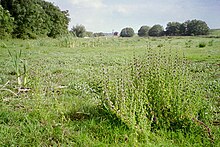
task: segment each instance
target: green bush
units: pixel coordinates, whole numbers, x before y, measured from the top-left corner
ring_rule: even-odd
[[[202,48],[206,46],[206,43],[204,42],[200,42],[199,44],[199,48]]]
[[[135,33],[134,32],[133,28],[128,27],[123,29],[122,30],[120,34],[121,37],[133,37]]]
[[[86,36],[86,30],[85,26],[81,25],[76,25],[75,27],[74,25],[70,32],[76,36],[77,37],[78,37],[82,38]]]
[[[205,122],[210,118],[207,114],[209,108],[204,97],[205,97],[203,91],[191,75],[185,60],[176,56],[172,56],[171,53],[156,53],[153,51],[148,51],[147,55],[142,58],[136,58],[128,65],[124,68],[120,69],[122,73],[111,77],[111,71],[104,69],[102,80],[102,94],[101,98],[103,107],[111,114],[113,114],[130,128],[138,132],[147,132],[153,129],[162,129],[176,130],[181,129],[186,130],[190,130],[191,126],[197,124],[191,119],[200,120]]]

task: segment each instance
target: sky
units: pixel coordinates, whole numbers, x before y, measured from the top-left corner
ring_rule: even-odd
[[[159,24],[165,27],[168,22],[184,22],[188,20],[196,19],[205,21],[211,29],[220,28],[220,0],[45,0],[53,3],[57,6],[62,10],[69,10],[71,21],[69,25],[69,29],[78,24],[79,25],[81,24],[85,26],[87,31],[98,32],[109,32],[116,31],[120,32],[122,28],[128,27],[132,27],[137,33],[139,28],[144,25],[152,26],[156,24]]]

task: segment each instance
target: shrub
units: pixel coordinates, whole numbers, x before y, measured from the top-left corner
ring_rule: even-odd
[[[165,52],[161,53],[156,53],[153,50],[148,52],[144,58],[136,58],[128,65],[126,67],[121,69],[121,74],[111,76],[112,72],[105,69],[103,70],[102,85],[102,94],[101,99],[103,108],[107,110],[111,114],[115,115],[120,120],[126,124],[130,128],[138,132],[147,132],[153,129],[158,129],[162,128],[174,130],[179,129],[189,130],[193,123],[192,119],[204,121],[208,120],[206,113],[209,109],[204,97],[202,90],[191,75],[185,60],[176,56],[173,56]]]
[[[128,27],[123,29],[122,30],[120,34],[121,37],[133,37],[135,33],[134,32],[133,28]]]
[[[200,42],[199,44],[199,48],[202,48],[206,46],[206,43],[204,42]]]
[[[86,30],[85,26],[81,25],[76,25],[75,27],[74,25],[70,32],[76,36],[77,37],[78,37],[82,38],[86,36]]]
[[[159,44],[159,45],[156,46],[159,47],[160,47],[160,48],[164,46],[163,44]]]

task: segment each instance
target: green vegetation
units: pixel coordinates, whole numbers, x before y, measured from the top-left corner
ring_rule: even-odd
[[[125,29],[124,27],[121,31],[120,36],[123,37],[133,37],[135,34],[133,28],[127,27]]]
[[[210,32],[209,36],[210,34],[210,37],[219,38],[220,38],[220,29],[211,29]]]
[[[203,20],[199,20],[193,19],[195,20],[189,20],[181,24],[182,23],[176,22],[170,22],[167,24],[166,31],[166,35],[171,36],[193,36],[204,35],[208,35],[208,34],[210,30],[210,29],[206,23],[207,22],[201,21]]]
[[[82,38],[86,36],[86,30],[85,26],[81,25],[76,25],[75,27],[74,25],[70,32],[75,36],[78,37]]]
[[[27,62],[23,60],[21,60],[21,53],[22,55],[21,49],[20,51],[15,53],[15,55],[13,55],[9,50],[9,54],[12,60],[14,69],[15,72],[17,77],[17,81],[19,88],[24,88],[26,86],[27,82]]]
[[[209,31],[210,30],[208,26],[204,21],[198,20],[190,20],[192,21],[187,21],[186,23],[187,25],[186,30],[187,30],[185,35],[195,36],[200,35],[208,35]]]
[[[105,34],[101,32],[97,33],[92,34],[94,35],[92,36],[97,37],[105,36]]]
[[[180,36],[181,35],[180,31],[181,25],[181,23],[177,22],[170,22],[167,24],[166,31],[166,35],[171,36]],[[184,35],[183,33],[182,35]],[[184,29],[185,31],[185,28]]]
[[[121,30],[120,37],[101,37],[106,35],[102,32],[96,33],[90,32],[82,25],[73,26],[72,30],[68,32],[69,15],[67,11],[61,11],[60,8],[49,2],[42,0],[0,0],[0,39],[4,39],[0,43],[0,146],[220,146],[220,73],[219,69],[220,63],[220,35],[219,30],[210,30],[206,22],[199,20],[189,20],[183,23],[175,22],[168,22],[166,30],[158,24],[151,27],[143,26],[137,31],[140,37],[136,37],[133,28],[127,27]],[[118,36],[119,32],[113,32],[113,36]],[[207,35],[200,37],[194,36]]]
[[[51,3],[43,0],[2,0],[0,1],[1,7],[0,8],[2,13],[2,8],[3,6],[3,12],[7,15],[4,15],[4,20],[8,20],[6,21],[8,22],[4,21],[3,27],[5,27],[10,29],[4,31],[10,35],[13,35],[14,38],[21,38],[25,39],[30,38],[34,39],[38,37],[43,37],[47,36],[52,37],[57,37],[64,34],[68,33],[68,26],[69,20],[68,15],[69,17],[68,11],[61,11],[58,7]],[[11,19],[7,19],[7,18],[11,16],[14,20],[13,22]],[[13,23],[13,27],[11,27],[11,23]],[[1,38],[5,37],[4,36],[3,37],[1,33]],[[10,16],[8,14],[6,13],[10,13]],[[2,28],[2,23],[1,26]]]
[[[219,127],[220,117],[220,97],[220,73],[219,69],[220,55],[220,42],[218,38],[202,37],[167,37],[141,38],[137,37],[127,38],[76,38],[68,36],[56,39],[47,38],[34,40],[1,40],[0,47],[0,146],[220,146],[220,131]],[[19,84],[17,77],[26,78],[25,83]]]
[[[149,36],[148,35],[148,34],[150,27],[148,26],[142,26],[138,31],[138,36],[143,37]]]
[[[11,36],[11,34],[13,30],[13,25],[14,19],[13,19],[8,11],[3,9],[3,8],[0,4],[0,32],[1,36],[0,34],[0,39],[6,38],[10,38]]]
[[[165,35],[164,34],[164,30],[163,26],[162,26],[158,24],[156,25],[155,25],[151,28],[150,29],[148,34],[150,35],[148,36],[156,36],[157,37]]]

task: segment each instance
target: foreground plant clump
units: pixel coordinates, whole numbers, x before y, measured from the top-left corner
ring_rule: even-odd
[[[104,109],[112,115],[118,118],[118,120],[124,123],[127,127],[132,129],[136,132],[147,135],[147,132],[154,130],[160,129],[173,130],[171,131],[181,130],[189,132],[192,128],[198,126],[197,122],[203,122],[198,125],[206,124],[211,118],[209,114],[211,109],[208,104],[208,102],[205,98],[204,92],[198,83],[195,78],[190,72],[188,63],[184,57],[179,57],[177,54],[173,55],[167,51],[148,49],[147,53],[142,57],[135,57],[131,63],[124,67],[118,69],[122,73],[115,74],[112,77],[110,73],[115,72],[109,68],[104,68],[101,79],[102,79],[101,85],[102,89],[102,94],[101,98]]]

